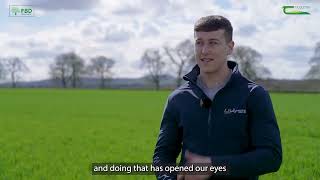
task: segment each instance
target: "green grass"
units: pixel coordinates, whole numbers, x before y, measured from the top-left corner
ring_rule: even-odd
[[[91,176],[90,166],[92,162],[151,162],[152,157],[159,129],[160,121],[164,105],[169,91],[141,91],[109,90],[105,91],[97,90],[59,90],[37,89],[0,89],[0,179],[6,180],[17,179],[122,179],[155,179],[155,176]],[[260,179],[318,179],[320,175],[320,121],[320,94],[272,94],[273,102],[281,132],[283,148],[283,163],[281,169],[276,173],[265,175]]]

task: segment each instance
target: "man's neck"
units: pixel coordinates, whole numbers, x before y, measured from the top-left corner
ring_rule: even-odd
[[[200,70],[200,74],[199,76],[205,85],[210,89],[215,88],[224,84],[231,74],[231,69],[228,68],[227,63],[219,70],[219,71],[211,73],[202,73]]]

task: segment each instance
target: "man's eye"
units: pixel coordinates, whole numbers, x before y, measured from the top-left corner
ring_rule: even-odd
[[[217,42],[213,41],[215,42],[209,42],[210,45],[217,45],[219,43]]]
[[[196,46],[200,46],[204,43],[201,42],[196,42]]]

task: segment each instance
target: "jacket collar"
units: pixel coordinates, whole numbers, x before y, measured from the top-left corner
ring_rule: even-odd
[[[200,69],[198,65],[195,65],[190,72],[183,76],[183,78],[184,80],[189,81],[195,84],[196,84],[196,82],[197,78],[200,73]],[[227,64],[230,69],[232,69],[232,73],[231,77],[229,81],[226,85],[226,87],[227,85],[228,87],[232,80],[233,82],[235,77],[240,75],[239,68],[238,69],[238,64],[236,62],[232,61],[227,61]]]

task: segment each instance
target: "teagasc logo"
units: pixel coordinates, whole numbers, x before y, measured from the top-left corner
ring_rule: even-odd
[[[32,6],[20,5],[9,5],[9,16],[12,17],[27,17],[34,16],[34,12]]]
[[[310,15],[310,13],[305,10],[311,9],[310,8],[310,6],[283,6],[282,9],[283,7],[283,12],[288,15]]]

